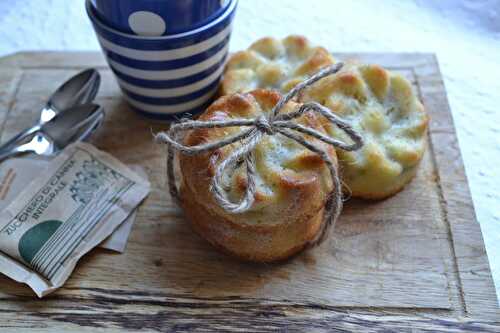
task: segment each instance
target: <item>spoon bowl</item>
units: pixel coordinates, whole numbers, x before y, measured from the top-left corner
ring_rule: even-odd
[[[68,144],[85,139],[89,133],[91,131],[101,122],[104,117],[104,112],[101,106],[94,104],[87,104],[85,105],[79,106],[60,112],[50,121],[41,126],[40,133],[47,135],[52,141],[58,150],[64,149]]]
[[[87,69],[75,75],[59,87],[49,99],[46,106],[42,110],[40,118],[40,123],[44,123],[51,119],[59,112],[75,106],[89,103],[95,99],[100,85],[101,79],[99,73],[94,69]]]

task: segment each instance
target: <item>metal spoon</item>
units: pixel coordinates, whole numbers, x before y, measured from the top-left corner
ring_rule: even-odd
[[[64,149],[69,144],[81,140],[86,137],[89,132],[93,129],[95,125],[103,120],[104,116],[103,108],[99,105],[95,104],[87,104],[82,106],[78,106],[71,109],[68,109],[56,115],[53,119],[42,126],[40,132],[47,135],[52,141],[54,145],[54,149],[57,151]]]
[[[23,140],[32,135],[32,139],[27,143],[17,146],[12,149],[6,149],[0,150],[0,160],[1,160],[20,153],[31,152],[40,155],[52,155],[63,149],[69,144],[86,138],[102,121],[104,117],[104,112],[101,106],[94,104],[86,104],[86,105],[74,107],[60,112],[54,116],[51,120],[40,126],[39,130],[35,132],[22,137]]]
[[[40,130],[41,126],[52,118],[58,113],[74,106],[86,104],[92,102],[97,94],[101,81],[99,73],[94,69],[88,69],[79,73],[72,77],[63,84],[55,91],[41,111],[39,122],[35,125],[22,131],[9,140],[0,147],[0,151],[5,150],[17,143],[28,136]],[[38,139],[43,142],[43,137]]]

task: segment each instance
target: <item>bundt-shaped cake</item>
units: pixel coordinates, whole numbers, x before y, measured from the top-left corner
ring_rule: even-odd
[[[242,143],[235,143],[216,150],[194,155],[180,154],[179,161],[182,178],[180,193],[184,211],[196,231],[216,247],[246,260],[266,262],[284,259],[296,253],[317,237],[323,225],[325,204],[333,188],[333,183],[327,166],[321,158],[298,143],[280,134],[263,136],[254,151],[256,171],[256,184],[255,201],[248,211],[240,213],[229,213],[219,206],[210,190],[210,186],[216,167],[233,151]],[[248,93],[238,93],[221,97],[216,101],[197,119],[203,121],[227,120],[237,118],[253,119],[268,114],[282,95],[276,91],[259,89]],[[222,128],[198,129],[190,130],[184,138],[184,145],[191,146],[217,141],[242,131],[245,127],[226,127]],[[232,202],[237,202],[242,198],[247,187],[246,168],[241,164],[232,175],[224,177],[222,184]],[[294,121],[326,134],[318,115],[311,112],[306,112]],[[305,136],[307,140],[326,151],[335,166],[337,162],[335,149],[314,138]],[[292,112],[299,105],[295,102],[289,102],[279,113]]]
[[[352,62],[345,65],[339,73],[322,79],[304,91],[299,98],[300,102],[316,101],[327,107],[346,121],[363,137],[364,145],[360,150],[350,152],[337,150],[342,179],[354,197],[373,199],[382,199],[399,191],[413,178],[426,146],[426,134],[428,123],[428,117],[423,106],[419,101],[408,80],[377,65],[359,64]],[[325,122],[325,128],[330,135],[345,140],[345,133]]]

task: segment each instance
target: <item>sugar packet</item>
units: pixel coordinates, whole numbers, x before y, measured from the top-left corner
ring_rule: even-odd
[[[28,284],[40,298],[63,285],[73,270],[78,260],[86,253],[106,239],[130,214],[149,193],[150,187],[148,181],[138,176],[126,166],[110,155],[86,143],[77,143],[68,147],[49,163],[47,167],[0,214],[0,272],[19,282]]]
[[[21,192],[25,188],[41,173],[43,173],[50,163],[51,159],[43,156],[29,156],[27,157],[13,158],[0,162],[0,212],[12,202]],[[136,216],[136,209],[119,226],[111,235],[97,246],[117,252],[124,252],[130,232]],[[132,165],[128,167],[142,178],[147,179],[147,175],[141,167],[137,165]]]

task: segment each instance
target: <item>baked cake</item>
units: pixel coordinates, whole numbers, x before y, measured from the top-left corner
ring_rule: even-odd
[[[218,164],[227,157],[241,143],[236,143],[210,152],[193,155],[179,154],[179,161],[182,178],[180,194],[184,211],[198,233],[218,248],[244,259],[253,261],[266,262],[284,259],[298,252],[318,236],[324,224],[324,207],[333,185],[328,168],[322,159],[296,142],[282,135],[264,135],[254,150],[256,169],[256,186],[255,201],[248,211],[241,213],[228,213],[216,202],[210,190],[210,185]],[[275,91],[259,89],[248,93],[238,93],[221,97],[210,106],[198,119],[202,121],[226,120],[234,118],[253,118],[268,114],[282,95]],[[184,145],[193,146],[208,142],[214,142],[243,130],[245,126],[224,128],[196,129],[188,132],[184,138]],[[238,202],[243,196],[247,187],[246,168],[241,165],[232,176],[223,179],[223,184],[232,202]],[[318,115],[307,112],[294,121],[326,134]],[[308,137],[310,141],[326,151],[336,166],[336,154],[334,148],[316,139]],[[280,112],[291,112],[299,105],[295,102],[289,102]]]
[[[371,199],[380,199],[385,198],[401,190],[414,176],[425,149],[428,118],[423,106],[418,99],[408,80],[377,65],[347,63],[339,73],[324,78],[303,92],[299,98],[300,102],[316,101],[327,107],[351,125],[364,138],[364,146],[359,150],[350,152],[338,150],[339,164],[343,181],[355,197]],[[331,136],[348,140],[344,133],[329,123],[325,123],[325,127]]]

